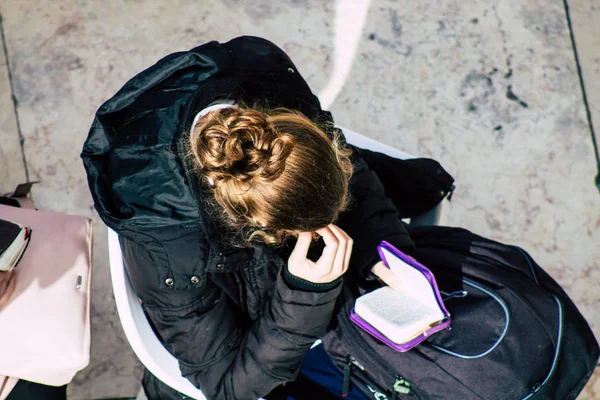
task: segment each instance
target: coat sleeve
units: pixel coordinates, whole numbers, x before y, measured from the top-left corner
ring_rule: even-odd
[[[295,289],[287,284],[280,271],[275,282],[272,294],[260,317],[250,322],[245,314],[222,289],[211,280],[195,296],[195,300],[187,306],[173,308],[165,304],[144,306],[147,315],[167,348],[179,361],[181,372],[210,399],[256,399],[262,397],[281,384],[295,379],[299,373],[304,356],[316,340],[324,335],[331,319],[337,297],[341,289],[341,283],[325,292],[310,292]],[[122,238],[123,252],[129,273],[131,269],[151,271],[153,265],[142,265],[153,262],[152,258],[142,247]],[[144,288],[136,288],[137,293],[144,292]]]
[[[385,154],[364,149],[355,148],[371,170],[375,172],[384,188],[386,197],[391,199],[401,218],[410,218],[418,216],[434,208],[446,197],[450,197],[454,187],[454,179],[436,160],[425,158],[398,159]]]
[[[350,182],[350,207],[340,215],[337,224],[342,229],[355,241],[349,268],[363,278],[374,280],[375,276],[371,273],[371,269],[380,259],[376,248],[384,239],[406,253],[411,254],[414,250],[414,244],[398,214],[397,210],[392,200],[387,197],[383,186],[378,176],[367,164],[355,147],[349,146],[353,149],[352,160],[355,170]]]

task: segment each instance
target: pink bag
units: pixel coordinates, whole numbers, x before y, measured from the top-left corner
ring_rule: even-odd
[[[9,303],[0,312],[0,399],[4,399],[17,381],[11,378],[5,383],[4,376],[23,379],[52,386],[61,386],[71,381],[76,373],[88,365],[90,354],[90,287],[92,227],[90,218],[0,205],[0,218],[31,226],[32,230],[31,242],[20,263],[14,270],[16,277],[16,289]]]

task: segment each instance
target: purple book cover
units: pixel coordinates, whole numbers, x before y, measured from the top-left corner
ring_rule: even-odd
[[[408,342],[400,344],[393,342],[356,314],[353,308],[350,313],[350,320],[371,335],[390,347],[400,352],[406,352],[419,344],[434,333],[445,329],[450,325],[451,321],[450,315],[443,302],[436,282],[434,277],[430,270],[410,257],[401,252],[388,242],[382,241],[378,248],[379,255],[384,264],[389,268],[389,264],[385,257],[383,250],[386,250],[398,258],[424,275],[424,276],[430,284],[432,288],[439,307],[445,317],[438,325],[432,327]]]

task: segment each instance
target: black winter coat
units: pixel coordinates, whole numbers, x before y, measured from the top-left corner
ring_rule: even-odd
[[[212,102],[227,99],[271,107],[281,106],[299,110],[319,124],[331,120],[331,115],[324,111],[288,56],[271,42],[256,37],[242,37],[223,44],[211,42],[188,51],[171,54],[133,78],[98,110],[82,153],[95,206],[102,220],[119,234],[127,272],[149,318],[168,350],[178,358],[182,373],[210,399],[256,399],[297,376],[304,356],[314,341],[337,327],[332,322],[342,283],[319,288],[302,287],[284,278],[286,259],[293,242],[281,248],[258,246],[242,249],[229,247],[221,238],[218,223],[210,218],[203,206],[203,189],[182,156],[183,134],[190,129],[194,115]],[[414,245],[399,217],[408,217],[435,206],[449,191],[453,180],[435,161],[425,159],[405,161],[354,148],[353,161],[356,171],[351,181],[352,207],[335,222],[355,240],[348,276],[370,280],[370,269],[378,260],[376,247],[383,239],[410,253]],[[379,178],[391,183],[384,190]],[[369,168],[369,164],[377,165],[378,172]]]

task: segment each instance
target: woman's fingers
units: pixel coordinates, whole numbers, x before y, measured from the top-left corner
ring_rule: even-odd
[[[16,285],[16,275],[10,272],[2,278],[5,278],[1,281],[0,294],[0,310],[8,303],[14,292]]]
[[[385,265],[381,260],[372,269],[372,273],[376,275],[387,285],[396,290],[401,291],[404,285],[401,279],[393,272],[387,267]]]
[[[321,256],[317,262],[318,267],[319,266],[325,267],[329,266],[328,270],[331,270],[331,266],[333,266],[336,258],[337,250],[339,245],[339,241],[328,225],[327,227],[319,229],[316,232],[323,238],[325,245],[324,249]]]
[[[0,271],[0,298],[2,298],[4,294],[7,290],[9,284],[14,275],[12,272],[6,272],[2,271],[1,273]]]
[[[0,271],[0,284],[3,283],[7,282],[11,277],[13,273],[12,272]]]
[[[345,261],[345,271],[347,271],[349,267],[350,259],[351,261],[351,255],[353,247],[353,241],[350,237],[349,239],[349,242],[347,248],[346,256]]]
[[[332,231],[338,239],[339,243],[338,250],[336,254],[336,259],[335,266],[336,270],[341,274],[347,270],[349,263],[349,251],[351,251],[352,241],[350,237],[341,229],[335,225],[331,224],[329,226]]]
[[[306,232],[300,233],[295,247],[288,261],[288,271],[293,275],[315,283],[324,283],[331,282],[340,277],[348,268],[352,246],[352,240],[343,230],[332,224],[322,228],[315,232],[322,237],[325,243],[325,246],[320,257],[316,263],[307,259],[307,254],[310,247],[312,237],[310,232]]]
[[[344,231],[340,228],[334,225],[344,236],[346,240],[346,250],[344,266],[344,272],[348,270],[349,264],[350,262],[353,245],[353,239]]]
[[[299,260],[305,260],[312,241],[312,232],[301,232],[298,237],[296,244],[290,256],[290,259]]]
[[[333,265],[331,270],[336,274],[341,275],[344,271],[345,258],[347,241],[333,225],[329,225],[331,230],[338,240],[338,245]]]

